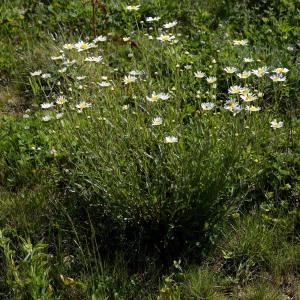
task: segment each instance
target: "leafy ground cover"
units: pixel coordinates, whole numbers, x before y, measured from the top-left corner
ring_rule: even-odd
[[[1,70],[0,115],[1,121],[0,160],[0,294],[2,299],[296,299],[300,298],[299,192],[300,142],[299,111],[299,5],[294,1],[180,1],[146,1],[138,3],[119,1],[95,2],[95,21],[91,1],[40,1],[4,0],[0,7],[0,66]]]

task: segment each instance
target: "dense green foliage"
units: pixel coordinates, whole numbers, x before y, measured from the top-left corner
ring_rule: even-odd
[[[297,2],[292,0],[262,1],[175,1],[150,0],[130,9],[123,0],[97,1],[96,28],[99,39],[93,41],[92,1],[63,0],[3,0],[0,5],[0,154],[0,299],[13,299],[282,299],[283,295],[300,298],[299,270],[300,252],[299,230],[300,226],[299,200],[300,188],[299,64],[300,12]],[[156,16],[162,19],[151,22],[147,18]]]

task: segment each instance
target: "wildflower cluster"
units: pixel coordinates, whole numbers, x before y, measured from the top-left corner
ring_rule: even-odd
[[[100,35],[91,41],[85,40],[80,40],[74,43],[65,43],[56,55],[50,56],[57,69],[53,72],[38,70],[30,72],[30,77],[38,82],[42,79],[56,86],[55,92],[48,95],[47,100],[40,104],[41,112],[40,117],[43,122],[62,119],[73,111],[83,115],[87,111],[94,108],[96,113],[100,97],[109,97],[112,104],[116,93],[122,94],[125,98],[134,100],[135,109],[131,110],[130,100],[121,104],[121,110],[138,114],[146,110],[148,115],[146,123],[155,134],[162,133],[157,142],[163,142],[167,144],[178,142],[178,136],[182,136],[179,130],[169,127],[176,120],[168,120],[168,114],[161,108],[164,107],[168,112],[181,95],[175,86],[167,85],[160,89],[145,88],[147,84],[151,86],[160,86],[159,82],[155,83],[156,79],[152,78],[153,74],[146,72],[147,66],[135,64],[134,69],[121,72],[122,66],[111,68],[109,60],[111,59],[102,48],[108,48],[113,41],[109,36]],[[261,61],[250,57],[242,57],[241,62],[234,65],[227,64],[221,67],[221,72],[216,72],[217,60],[213,58],[209,67],[201,68],[191,60],[179,70],[192,83],[184,87],[185,91],[189,89],[193,90],[194,86],[199,87],[196,98],[203,99],[200,102],[196,101],[198,111],[205,113],[206,118],[210,114],[230,113],[234,116],[242,112],[241,118],[249,118],[253,115],[264,110],[264,87],[273,82],[283,82],[287,80],[288,69],[284,67],[271,67],[264,65],[253,65]],[[152,41],[152,47],[157,48],[162,44],[166,45],[166,50],[171,52],[182,51],[182,46],[178,38],[182,35],[177,32],[179,23],[176,19],[169,22],[163,22],[157,33],[156,38],[147,33],[141,35]],[[245,39],[229,41],[230,46],[237,49],[249,47],[249,42]],[[160,22],[161,16],[149,16],[144,20],[151,26]],[[274,129],[283,128],[283,121],[271,120],[269,126]],[[127,12],[138,12],[141,5],[130,5],[125,8]],[[227,81],[227,93],[220,93],[218,87],[223,81]],[[133,37],[125,36],[121,38],[125,43],[131,41]],[[180,67],[181,63],[178,59],[174,75]],[[182,55],[193,57],[186,50]],[[127,58],[133,58],[133,53],[129,53]],[[174,132],[174,135],[170,135],[166,132]],[[136,111],[139,106],[143,111]],[[154,72],[154,76],[158,76],[158,72]],[[101,120],[109,121],[101,116]],[[145,108],[146,102],[150,105]],[[98,47],[101,42],[103,47]],[[94,70],[94,76],[90,70]]]

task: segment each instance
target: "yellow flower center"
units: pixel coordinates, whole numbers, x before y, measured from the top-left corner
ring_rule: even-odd
[[[80,47],[80,49],[87,49],[88,47],[88,45],[86,44],[81,44]]]

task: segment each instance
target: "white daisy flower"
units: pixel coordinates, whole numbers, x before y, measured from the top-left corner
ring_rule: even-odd
[[[284,74],[290,71],[288,70],[290,69],[284,68],[277,68],[272,71],[275,73],[280,74]]]
[[[74,45],[74,47],[78,50],[76,51],[81,52],[95,47],[95,44],[91,43],[88,43],[83,41],[79,41],[79,42]]]
[[[224,71],[229,74],[233,74],[233,73],[237,72],[237,68],[233,67],[227,67],[223,69],[225,70]]]
[[[171,42],[175,40],[175,36],[174,35],[166,34],[161,34],[158,38],[157,36],[157,40],[161,41],[162,42]]]
[[[66,44],[64,44],[63,47],[64,49],[69,50],[74,49],[74,45],[70,43]]]
[[[89,57],[85,58],[84,62],[85,61],[88,62],[93,62],[100,63],[103,59],[103,57],[101,56],[97,56],[99,57]]]
[[[150,23],[151,22],[155,22],[160,20],[162,18],[160,17],[148,17],[145,19],[147,20],[145,21]]]
[[[126,76],[125,74],[123,81],[125,85],[127,85],[133,83],[137,80],[137,77],[130,75]]]
[[[233,40],[233,45],[238,46],[246,46],[248,44],[248,40]]]
[[[253,112],[257,112],[261,110],[261,107],[257,107],[252,105],[250,106],[246,106],[245,109],[246,111]]]
[[[271,126],[271,128],[276,129],[282,128],[284,124],[284,122],[280,121],[278,122],[275,118],[274,120],[270,122]]]
[[[147,96],[146,99],[151,102],[156,102],[160,99],[158,93],[157,95],[154,91],[150,97]]]
[[[56,119],[61,119],[63,117],[64,113],[62,111],[61,113],[57,113],[56,115]]]
[[[249,71],[243,71],[245,72],[239,73],[238,72],[237,76],[242,79],[246,79],[251,76],[252,73]]]
[[[152,121],[152,126],[157,126],[162,125],[163,121],[164,120],[160,117],[159,116],[155,117]]]
[[[58,70],[59,73],[65,73],[67,70],[67,68],[65,67],[63,68]]]
[[[85,76],[79,76],[75,78],[80,81],[85,79],[87,77]]]
[[[251,102],[257,99],[257,96],[251,93],[245,95],[241,95],[242,100],[245,102]]]
[[[56,101],[56,104],[59,105],[63,105],[68,102],[66,98],[63,96],[59,96]]]
[[[68,59],[64,61],[63,64],[64,65],[68,67],[68,66],[72,66],[72,65],[76,64],[76,60],[70,60]]]
[[[47,122],[51,120],[53,118],[49,115],[46,115],[42,117],[42,121]]]
[[[40,76],[42,73],[42,71],[40,70],[32,72],[29,74],[33,77],[36,76]]]
[[[56,151],[53,147],[49,152],[50,155],[57,156],[57,149]]]
[[[136,5],[132,6],[134,5],[128,5],[130,6],[126,6],[126,10],[131,11],[138,11],[140,9],[140,5]]]
[[[178,23],[176,20],[175,21],[168,23],[164,24],[163,27],[163,28],[168,29],[175,27]]]
[[[241,87],[239,94],[244,96],[248,96],[246,95],[250,94],[250,89],[247,87]]]
[[[205,77],[206,76],[204,72],[200,71],[196,71],[198,72],[194,72],[195,79],[196,78],[201,79]]]
[[[53,107],[54,105],[52,102],[50,103],[42,103],[41,106],[42,109],[48,109]]]
[[[242,90],[242,87],[240,86],[231,86],[228,91],[229,94],[240,94]]]
[[[217,80],[217,78],[215,77],[207,77],[206,80],[209,84],[212,84],[216,82]]]
[[[177,143],[178,142],[178,138],[174,136],[166,136],[164,140],[165,143]]]
[[[258,92],[258,94],[257,94],[259,98],[261,98],[265,95],[264,94],[263,92]]]
[[[258,77],[260,77],[258,78],[265,76],[263,75],[268,74],[268,69],[265,65],[264,67],[261,67],[255,70],[252,70],[252,73]]]
[[[145,74],[146,73],[142,70],[140,71],[134,70],[131,71],[127,74],[134,76],[141,76]]]
[[[93,43],[102,42],[103,42],[107,41],[107,37],[105,36],[99,35],[101,36],[96,37],[93,41]]]
[[[243,59],[245,63],[250,63],[254,61],[252,58],[247,57]]]
[[[154,91],[150,97],[147,96],[146,99],[151,102],[157,102],[159,100],[168,100],[170,97],[170,95],[166,93],[160,93],[156,94]]]
[[[164,100],[168,100],[171,96],[167,93],[160,93],[157,95],[159,99]]]
[[[51,60],[55,61],[58,60],[62,60],[66,57],[63,55],[59,55],[61,56],[51,56]]]
[[[205,102],[201,104],[201,108],[205,111],[208,111],[212,110],[215,106],[215,104],[211,102]]]
[[[76,105],[77,106],[75,107],[81,111],[84,109],[89,108],[93,105],[92,104],[88,102],[84,101],[81,101],[80,103]]]
[[[46,79],[51,78],[51,74],[47,73],[43,73],[45,74],[42,74],[41,78]]]
[[[97,85],[101,87],[107,87],[111,86],[111,83],[106,81],[101,81],[103,82],[98,82]]]
[[[271,78],[273,82],[281,82],[286,81],[286,77],[280,74],[276,74],[269,77]]]
[[[230,100],[226,101],[224,108],[225,109],[236,113],[242,110],[242,107],[234,100]]]

